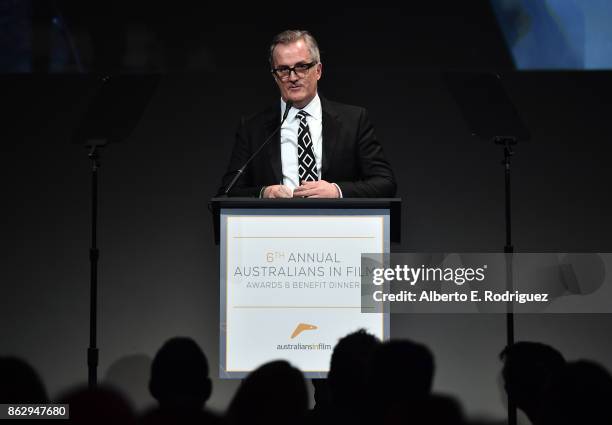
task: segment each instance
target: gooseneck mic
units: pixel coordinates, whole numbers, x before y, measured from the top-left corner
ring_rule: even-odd
[[[236,174],[224,191],[223,194],[226,195],[229,193],[240,177],[243,173],[246,168],[249,164],[258,154],[272,139],[281,128],[288,115],[289,111],[293,105],[293,102],[287,100],[285,109],[280,125],[269,136],[260,146],[249,158],[240,169],[237,170]]]

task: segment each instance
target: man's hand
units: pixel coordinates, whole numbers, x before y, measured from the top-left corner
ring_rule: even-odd
[[[266,187],[263,194],[263,198],[292,198],[292,193],[291,189],[287,186],[283,185],[273,185]]]
[[[335,185],[324,180],[317,181],[302,181],[302,185],[294,189],[293,193],[293,197],[320,198],[339,198],[340,194],[336,186]]]

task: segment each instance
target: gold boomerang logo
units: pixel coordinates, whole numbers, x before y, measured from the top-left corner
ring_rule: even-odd
[[[304,331],[310,330],[314,330],[318,329],[318,327],[314,325],[303,323],[299,323],[291,335],[291,339],[295,338],[297,336]]]

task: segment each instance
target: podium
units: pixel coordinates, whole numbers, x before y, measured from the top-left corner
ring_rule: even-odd
[[[399,242],[401,233],[401,200],[393,198],[361,199],[293,199],[215,198],[211,200],[216,240],[220,250],[220,337],[219,378],[240,379],[266,362],[281,359],[289,361],[309,378],[323,378],[327,376],[332,350],[341,337],[363,328],[383,340],[389,338],[389,312],[369,312],[361,306],[361,254],[390,253],[390,242]]]

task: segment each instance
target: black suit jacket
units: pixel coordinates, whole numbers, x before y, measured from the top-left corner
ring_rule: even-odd
[[[321,98],[322,110],[322,163],[321,178],[339,186],[344,198],[361,197],[394,197],[396,190],[396,185],[393,173],[383,154],[383,149],[376,137],[371,123],[364,108],[337,103]],[[235,144],[227,171],[223,178],[221,192],[227,187],[237,171],[280,124],[280,108],[278,104],[255,115],[242,119],[237,130]],[[247,167],[244,173],[230,192],[230,196],[258,197],[262,188],[269,185],[282,184],[282,171],[280,137],[280,130],[269,143],[253,160]]]

